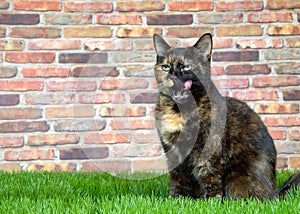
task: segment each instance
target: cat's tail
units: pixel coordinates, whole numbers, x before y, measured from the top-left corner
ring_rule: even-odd
[[[297,173],[292,176],[278,189],[278,193],[280,197],[283,197],[287,192],[289,190],[294,187],[299,187],[300,189],[300,172]]]

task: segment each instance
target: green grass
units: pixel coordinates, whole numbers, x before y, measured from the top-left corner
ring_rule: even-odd
[[[31,213],[29,214],[38,213],[80,213],[84,214],[93,213],[139,213],[144,214],[149,213],[186,213],[190,214],[195,213],[256,213],[260,214],[265,213],[299,213],[300,209],[300,191],[293,190],[285,199],[272,201],[242,200],[226,200],[222,203],[219,199],[195,200],[181,197],[175,199],[168,196],[169,186],[168,176],[164,175],[154,178],[146,180],[130,180],[122,179],[103,173],[97,173],[75,172],[77,173],[47,172],[40,173],[20,172],[12,173],[0,172],[0,213]],[[282,172],[278,174],[278,185],[282,184],[291,174],[291,172]],[[137,174],[136,178],[143,175]]]

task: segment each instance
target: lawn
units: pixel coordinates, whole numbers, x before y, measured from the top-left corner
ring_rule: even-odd
[[[18,172],[12,173],[0,172],[0,213],[31,213],[29,214],[38,213],[80,213],[84,214],[93,213],[139,213],[143,214],[150,213],[211,213],[278,213],[282,214],[287,213],[299,213],[300,209],[300,191],[293,190],[285,199],[261,202],[254,200],[226,200],[222,203],[219,199],[195,200],[181,197],[176,199],[168,197],[169,183],[167,174],[150,179],[136,180],[121,179],[105,173],[69,172]],[[277,174],[278,185],[282,184],[292,173],[285,171]],[[137,174],[136,177],[146,176],[143,174]]]

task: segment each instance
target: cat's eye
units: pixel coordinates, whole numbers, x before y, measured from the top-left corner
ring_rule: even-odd
[[[185,65],[184,67],[184,71],[192,71],[193,69],[193,65]]]
[[[161,65],[162,70],[165,71],[170,71],[171,67],[171,66],[167,64],[162,64],[164,65]]]

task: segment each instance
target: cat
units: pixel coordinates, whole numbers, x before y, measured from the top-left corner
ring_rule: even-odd
[[[194,46],[185,48],[172,48],[158,33],[153,36],[154,45],[157,57],[154,72],[159,93],[155,111],[156,125],[163,149],[167,157],[170,180],[170,196],[185,196],[193,198],[208,198],[212,197],[223,198],[245,198],[272,199],[283,195],[289,188],[300,184],[300,173],[294,174],[278,191],[275,186],[276,180],[275,172],[276,168],[276,149],[269,133],[259,116],[243,102],[233,98],[221,96],[211,78],[210,68],[213,42],[211,34],[207,33],[201,36]]]

